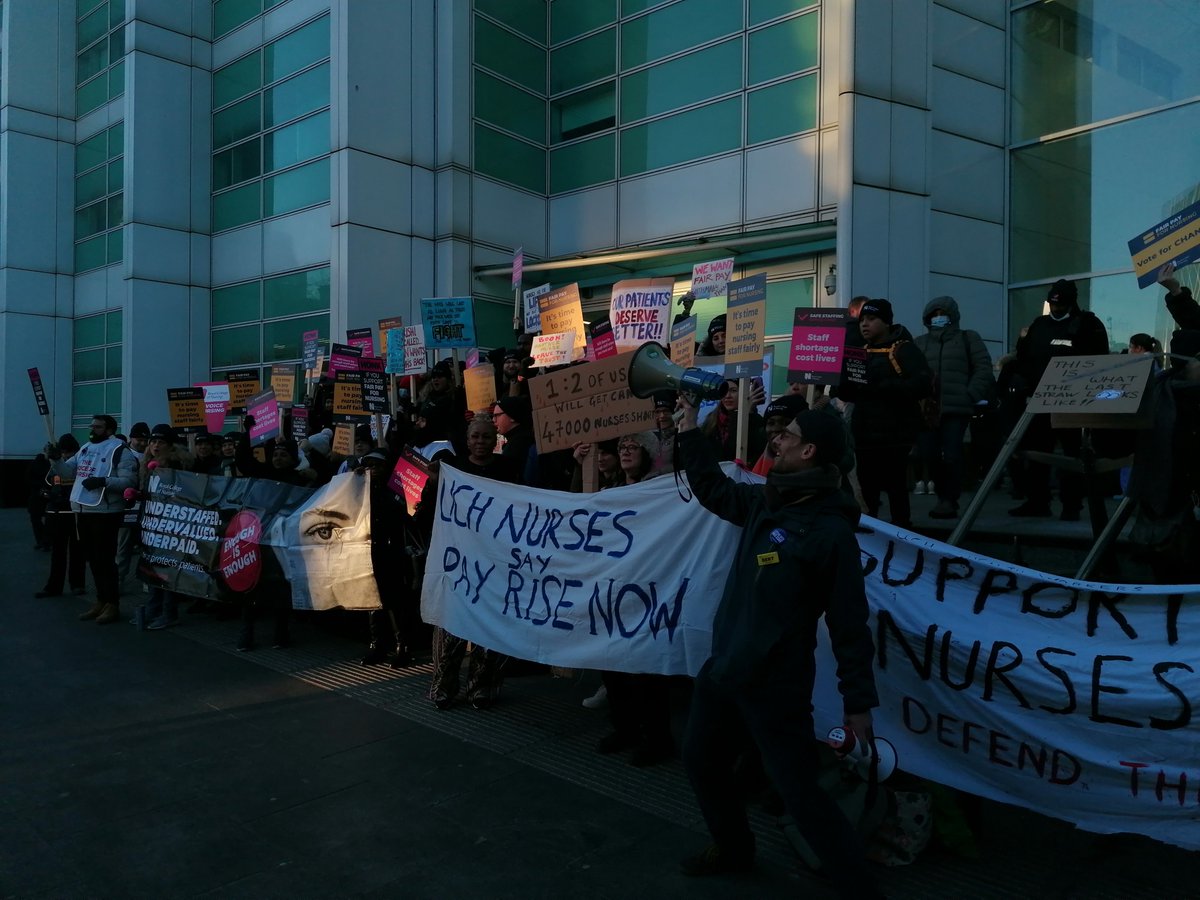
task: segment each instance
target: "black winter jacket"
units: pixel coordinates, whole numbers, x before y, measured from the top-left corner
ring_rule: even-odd
[[[867,345],[866,386],[843,381],[838,390],[839,399],[856,404],[851,420],[851,430],[857,447],[903,446],[913,444],[922,423],[919,401],[932,393],[932,376],[924,354],[914,343],[902,336],[908,333],[902,326],[893,326],[886,341],[877,346]]]
[[[1051,358],[1063,356],[1107,355],[1111,350],[1106,328],[1094,314],[1074,306],[1065,320],[1057,321],[1049,315],[1042,315],[1032,322],[1025,337],[1018,343],[1013,375],[1012,391],[1027,397],[1032,396]]]
[[[872,666],[874,654],[859,551],[853,532],[860,512],[850,496],[836,487],[823,487],[771,509],[766,486],[736,483],[721,472],[709,441],[695,429],[678,436],[678,446],[695,497],[709,510],[743,529],[713,625],[712,655],[702,671],[716,683],[735,688],[753,688],[765,685],[796,690],[801,711],[810,699],[815,677],[815,650],[818,621],[824,615],[838,666],[838,680],[846,714],[863,712],[878,705]],[[834,486],[841,478],[834,466],[818,472],[817,478]],[[760,565],[760,554],[778,553],[779,561]]]
[[[979,401],[993,399],[997,391],[990,354],[978,332],[960,329],[960,314],[957,302],[951,296],[932,299],[925,307],[922,320],[929,332],[914,338],[915,345],[922,350],[935,379],[942,415],[972,416]],[[931,328],[930,321],[935,309],[941,309],[949,315],[950,323],[942,328]]]

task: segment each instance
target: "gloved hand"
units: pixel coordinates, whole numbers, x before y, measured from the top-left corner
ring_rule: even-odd
[[[106,478],[98,476],[89,476],[82,481],[82,486],[88,490],[94,490],[102,488],[106,486]]]

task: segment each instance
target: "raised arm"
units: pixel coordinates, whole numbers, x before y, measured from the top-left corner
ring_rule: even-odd
[[[721,471],[711,443],[697,428],[697,408],[684,398],[680,398],[680,405],[685,413],[678,429],[677,443],[682,463],[686,470],[689,484],[700,503],[715,514],[739,526],[745,524],[754,505],[761,496],[762,489],[759,485],[741,484],[728,477]]]

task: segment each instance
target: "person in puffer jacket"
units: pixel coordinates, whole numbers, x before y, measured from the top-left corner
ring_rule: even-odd
[[[995,394],[995,382],[990,354],[977,331],[961,329],[959,306],[952,296],[933,298],[926,306],[922,316],[927,332],[915,338],[914,343],[924,354],[933,375],[933,397],[937,414],[926,417],[926,429],[918,436],[918,452],[930,466],[938,501],[930,514],[931,518],[950,519],[957,517],[963,477],[963,440],[972,416],[978,407],[987,405]]]

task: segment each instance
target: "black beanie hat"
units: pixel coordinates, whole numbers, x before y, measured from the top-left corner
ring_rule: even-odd
[[[1078,295],[1077,288],[1074,282],[1064,279],[1059,279],[1050,288],[1047,295],[1047,302],[1054,302],[1065,303],[1071,306],[1077,305],[1077,299]]]
[[[147,422],[136,422],[131,428],[129,435],[130,438],[149,438],[151,433]]]
[[[775,416],[785,416],[790,420],[809,408],[805,396],[798,394],[784,394],[769,403],[763,412],[763,418],[768,419]]]
[[[662,409],[674,412],[677,406],[678,396],[676,392],[672,391],[659,391],[652,394],[654,410]]]
[[[710,321],[707,332],[709,337],[718,332],[726,332],[726,314],[719,314]]]
[[[840,418],[830,413],[816,410],[805,410],[796,416],[792,424],[788,426],[788,431],[797,434],[817,448],[813,460],[819,465],[838,463],[845,452],[846,446],[846,429]]]
[[[894,324],[894,312],[891,304],[888,300],[881,298],[875,298],[869,300],[861,307],[859,315],[860,319],[865,316],[869,315],[877,317],[889,325]]]
[[[497,401],[497,406],[507,415],[519,424],[526,425],[532,424],[532,402],[527,396],[504,396]]]
[[[177,443],[177,435],[174,429],[168,424],[163,423],[157,425],[152,429],[151,438],[162,440],[170,444]]]

